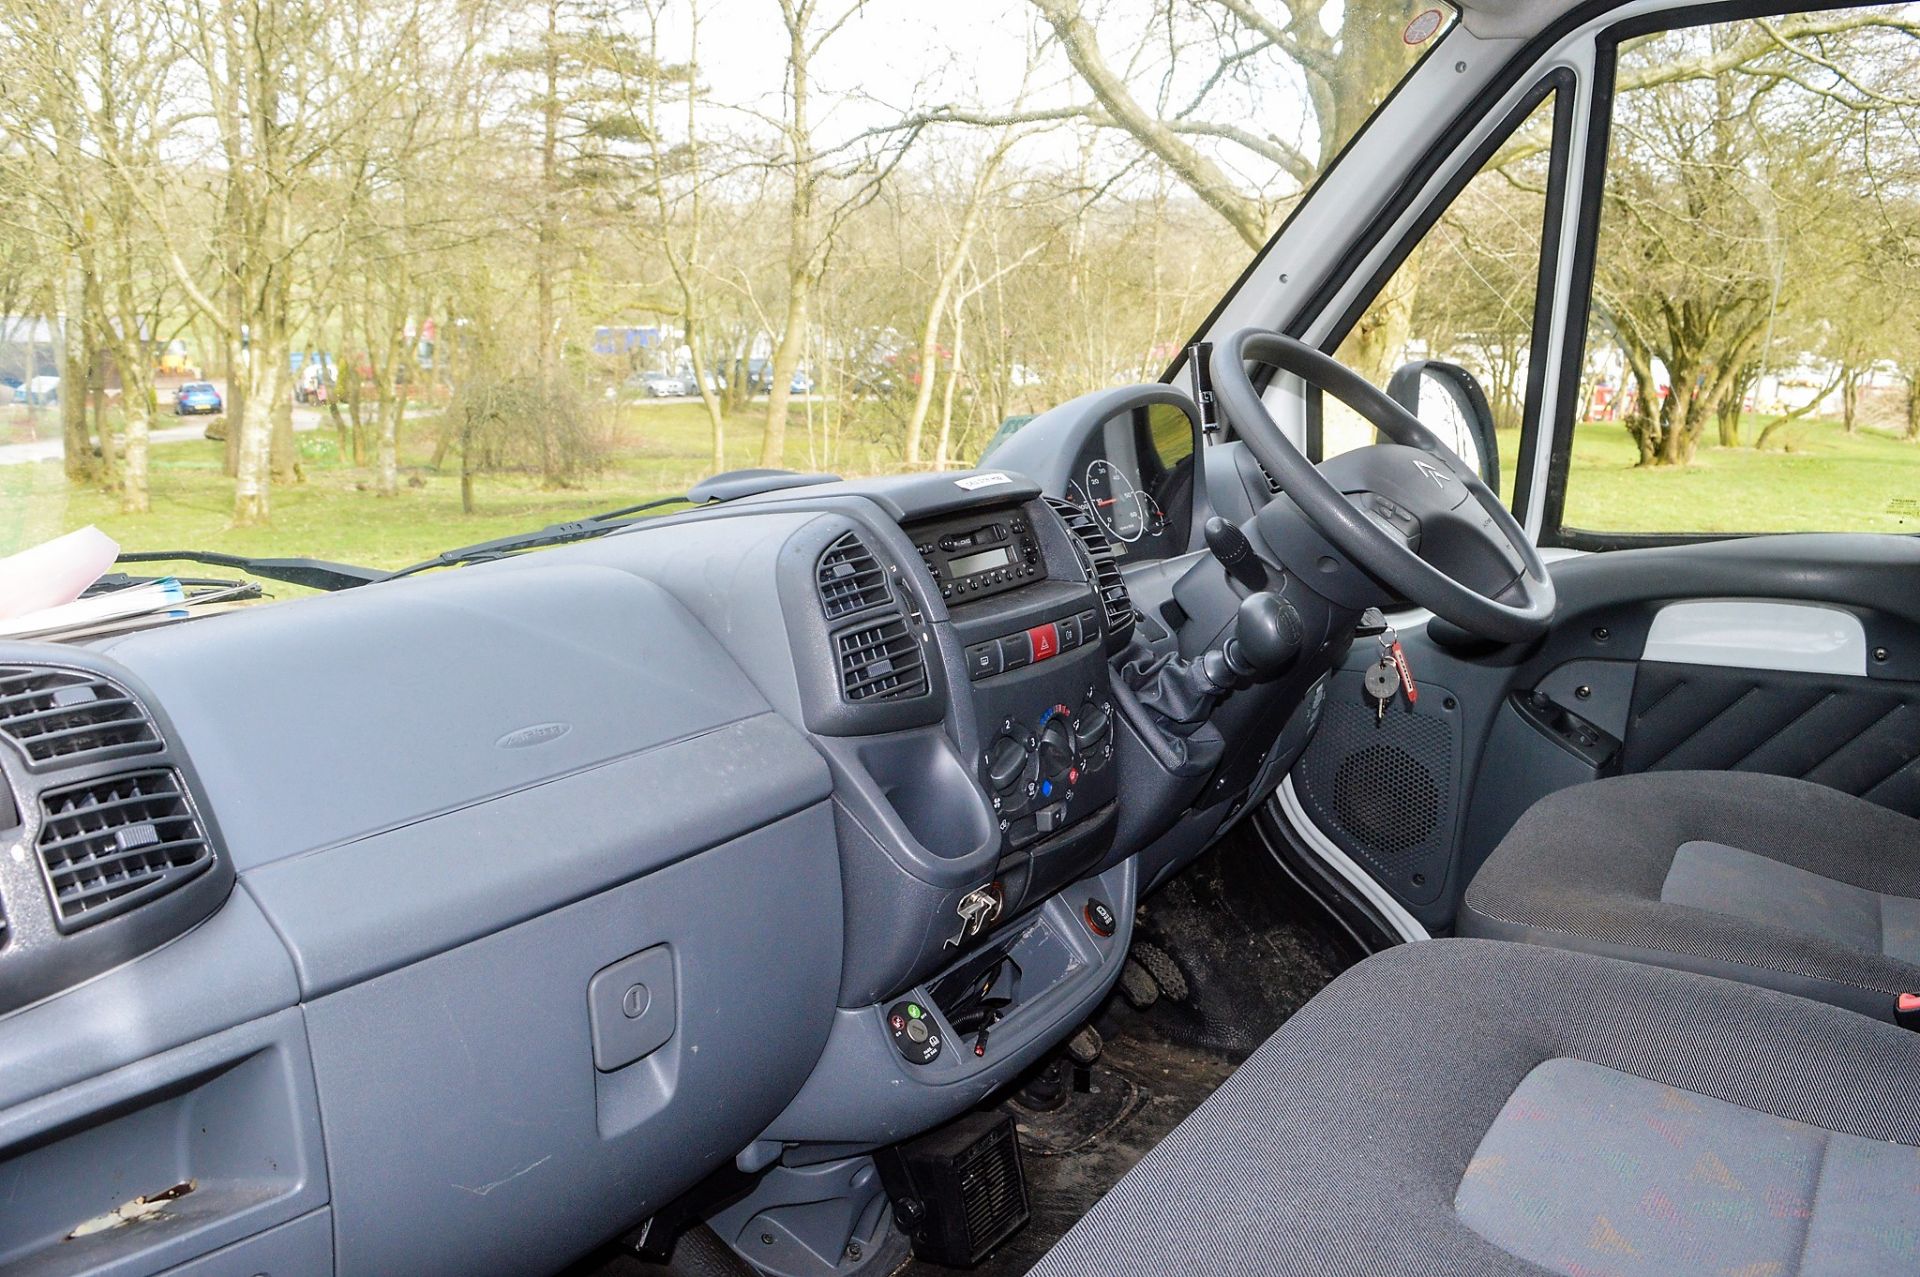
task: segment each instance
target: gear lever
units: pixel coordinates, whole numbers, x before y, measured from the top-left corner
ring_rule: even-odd
[[[1298,616],[1290,604],[1270,591],[1258,591],[1243,598],[1224,642],[1190,661],[1173,654],[1126,662],[1121,672],[1142,704],[1168,723],[1189,728],[1206,720],[1215,702],[1232,691],[1281,676],[1298,658],[1304,638]]]

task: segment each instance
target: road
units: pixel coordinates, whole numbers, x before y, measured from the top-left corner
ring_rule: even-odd
[[[0,405],[0,423],[11,423],[15,418],[10,415],[29,411],[36,417],[40,437],[34,441],[0,444],[0,466],[24,464],[64,458],[64,443],[59,434],[58,409],[26,409],[18,406]],[[182,418],[179,425],[161,425],[149,432],[150,443],[166,443],[203,438],[209,417]],[[296,432],[310,431],[321,427],[323,415],[320,409],[296,406],[293,411],[293,426]],[[169,410],[163,407],[155,422],[165,422],[173,419]]]

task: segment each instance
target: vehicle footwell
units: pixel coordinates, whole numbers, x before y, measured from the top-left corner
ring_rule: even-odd
[[[1218,1087],[1244,1058],[1337,973],[1357,958],[1299,898],[1254,838],[1236,834],[1148,899],[1136,924],[1134,957],[1154,980],[1116,993],[1095,1023],[1103,1038],[1102,1053],[1058,1107],[1040,1112],[1016,1097],[1001,1102],[1020,1128],[1032,1213],[1031,1222],[972,1273],[977,1277],[1013,1277],[1026,1272],[1124,1173]],[[936,1277],[957,1271],[914,1261],[902,1270],[906,1277]],[[1145,1008],[1133,1005],[1127,993],[1147,993]]]

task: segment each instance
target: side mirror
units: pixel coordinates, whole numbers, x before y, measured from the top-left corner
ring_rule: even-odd
[[[1490,489],[1499,492],[1499,460],[1494,421],[1488,399],[1474,376],[1459,365],[1433,360],[1416,360],[1401,366],[1388,381],[1387,394],[1414,415],[1471,466]]]

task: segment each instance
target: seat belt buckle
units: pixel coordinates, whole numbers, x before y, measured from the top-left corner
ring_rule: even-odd
[[[1899,993],[1896,998],[1895,1021],[1899,1026],[1911,1030],[1920,1031],[1920,994],[1910,993]]]

